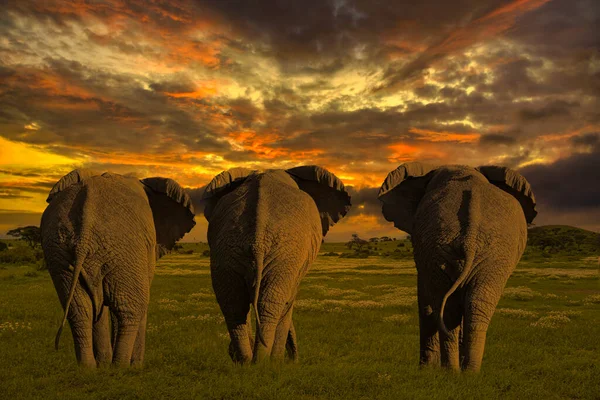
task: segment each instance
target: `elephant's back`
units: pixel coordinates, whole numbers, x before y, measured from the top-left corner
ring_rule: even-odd
[[[95,176],[73,185],[58,193],[43,213],[41,226],[43,241],[47,247],[58,247],[65,249],[83,245],[89,247],[90,258],[109,259],[114,254],[127,252],[139,245],[146,249],[151,243],[149,236],[155,241],[155,235],[151,209],[144,191],[141,185],[136,185],[133,179],[109,176]]]
[[[441,248],[452,254],[462,256],[463,240],[470,225],[474,225],[477,244],[476,252],[488,254],[490,249],[502,249],[506,256],[516,258],[510,262],[517,262],[525,248],[527,237],[527,224],[520,204],[514,197],[489,183],[473,179],[462,181],[453,181],[444,186],[426,193],[421,202],[417,211],[414,236],[416,241],[424,248]],[[476,202],[475,207],[470,207],[470,202]]]
[[[271,255],[277,252],[277,257],[303,260],[315,258],[322,238],[321,224],[318,209],[310,196],[296,187],[267,178],[250,180],[221,199],[214,211],[209,225],[208,236],[211,252],[218,253],[222,262],[230,264],[242,264],[256,253]],[[225,261],[224,257],[233,259]]]
[[[320,217],[316,205],[310,196],[301,190],[274,180],[264,179],[256,179],[248,182],[223,197],[213,211],[209,230],[216,234],[222,235],[229,231],[232,235],[240,235],[249,240],[255,240],[258,236],[271,235],[284,235],[292,233],[306,236],[311,230],[320,230]]]

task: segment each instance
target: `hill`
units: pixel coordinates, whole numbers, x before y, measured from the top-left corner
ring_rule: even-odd
[[[600,233],[565,225],[549,225],[530,228],[528,231],[528,247],[544,251],[550,253],[557,253],[564,252],[596,255],[600,254]]]

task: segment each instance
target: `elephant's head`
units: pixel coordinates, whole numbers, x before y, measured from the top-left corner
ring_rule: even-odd
[[[393,222],[396,227],[408,233],[412,233],[414,217],[421,199],[426,192],[429,184],[442,168],[416,162],[403,163],[397,168],[389,173],[382,185],[379,192],[378,197],[382,203],[382,212],[387,221]],[[480,173],[492,184],[515,197],[519,202],[523,210],[527,223],[531,223],[537,214],[535,197],[527,180],[517,172],[507,167],[491,166],[481,166],[473,170],[474,174]]]
[[[284,183],[291,178],[290,182],[296,184],[299,189],[309,194],[313,199],[320,213],[323,236],[328,232],[329,228],[339,221],[349,210],[351,205],[350,198],[341,180],[332,173],[321,167],[313,165],[307,165],[284,170],[271,170],[263,172],[242,168],[234,168],[223,172],[213,178],[206,188],[202,198],[205,205],[204,214],[209,223],[214,208],[222,197],[239,187],[243,182],[254,174],[269,173],[274,175]]]
[[[56,195],[68,187],[96,176],[102,176],[108,179],[122,179],[129,184],[139,186],[146,194],[153,214],[157,243],[162,254],[163,249],[171,249],[175,243],[195,226],[194,209],[190,197],[178,183],[169,178],[155,177],[140,180],[106,172],[102,174],[92,170],[84,169],[79,169],[71,172],[59,180],[51,190],[47,199],[48,203],[52,202]]]

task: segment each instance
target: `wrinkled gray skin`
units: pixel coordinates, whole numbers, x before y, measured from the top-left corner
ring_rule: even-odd
[[[95,367],[102,362],[120,365],[141,365],[144,359],[145,337],[149,293],[159,246],[168,248],[195,224],[192,211],[160,192],[155,191],[137,179],[106,173],[100,176],[77,170],[63,178],[68,180],[67,185],[51,192],[48,206],[43,214],[41,223],[42,245],[47,266],[72,331],[77,360],[81,366]],[[155,182],[166,182],[165,178],[149,178]],[[160,228],[161,241],[157,246],[157,232]],[[108,314],[112,314],[112,333]],[[57,346],[62,326],[55,340]]]
[[[292,319],[293,307],[300,282],[317,255],[323,236],[323,229],[318,207],[312,197],[300,189],[295,180],[284,170],[270,170],[265,173],[253,173],[246,178],[240,186],[220,198],[210,212],[205,211],[208,221],[208,241],[211,251],[211,277],[215,294],[225,319],[230,336],[229,354],[233,361],[239,363],[260,362],[266,359],[283,360],[286,350],[290,358],[296,362],[298,351],[295,331]],[[257,340],[252,339],[250,311],[252,303],[257,314]],[[347,197],[347,207],[338,210],[343,217],[349,207],[349,197]]]
[[[506,283],[525,249],[527,238],[527,223],[523,208],[516,198],[490,183],[486,177],[473,168],[462,166],[449,166],[436,169],[427,176],[422,197],[418,201],[411,230],[404,226],[412,235],[415,262],[418,274],[418,301],[420,325],[420,361],[422,365],[441,364],[447,368],[479,371],[482,362],[487,330]],[[388,220],[393,220],[393,213],[384,202],[384,214]],[[409,190],[397,195],[410,197],[415,195]],[[459,339],[462,343],[459,350]]]

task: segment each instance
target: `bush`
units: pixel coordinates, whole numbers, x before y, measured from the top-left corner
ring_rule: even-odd
[[[1,252],[8,249],[8,245],[6,243],[2,242],[0,242],[0,252]]]
[[[338,256],[341,258],[357,258],[362,259],[367,258],[371,255],[379,255],[379,253],[371,250],[365,249],[363,249],[359,251],[355,249],[355,251],[353,252],[342,253]]]
[[[0,252],[0,263],[37,263],[35,262],[42,257],[41,252],[35,251],[29,247],[25,246],[15,246],[11,248]]]
[[[209,257],[210,257],[210,250],[205,250],[202,252],[202,256]]]
[[[189,249],[185,250],[181,248],[178,251],[179,254],[193,254],[194,252],[194,250],[193,249]]]
[[[341,254],[336,252],[335,252],[331,251],[333,252],[328,252],[323,254],[323,256],[338,256]]]
[[[370,257],[368,252],[353,252],[351,253],[341,253],[339,257],[342,258],[357,258],[361,259]]]

